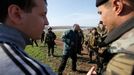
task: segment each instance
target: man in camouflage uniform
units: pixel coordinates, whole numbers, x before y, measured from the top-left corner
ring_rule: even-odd
[[[100,42],[104,41],[105,37],[106,39],[107,34],[107,30],[105,26],[105,24],[104,26],[102,21],[100,21],[97,28],[97,31],[100,36]]]
[[[99,45],[100,44],[104,41],[107,36],[108,31],[107,31],[106,27],[103,23],[103,21],[100,21],[97,27],[97,31],[99,35],[98,42],[98,44],[97,44],[99,49],[98,50],[98,63],[97,61],[98,65],[98,74],[99,74],[105,69],[107,64],[113,55],[113,54],[108,51],[108,50],[110,47],[110,45],[105,46],[101,47]]]
[[[93,57],[91,56],[92,54],[91,55],[90,44],[90,37],[92,34],[92,29],[91,28],[87,30],[87,32],[85,40],[85,48],[87,49],[89,57],[89,59],[88,63],[93,61],[92,60],[91,58]]]
[[[101,46],[105,46],[106,45],[111,44],[111,46],[110,51],[114,53],[116,52],[117,53],[110,61],[107,66],[107,68],[105,74],[108,75],[134,75],[134,0],[97,0],[96,2],[96,6],[97,6],[99,11],[98,11],[101,16],[101,18],[102,20],[105,26],[106,24],[109,31],[109,33],[107,37],[101,45]],[[95,67],[92,67],[88,74],[89,75],[93,74],[94,70],[92,69]]]
[[[97,47],[99,35],[96,28],[94,28],[96,27],[92,28],[91,33],[89,36],[88,44],[89,48],[89,55],[90,59],[89,63],[93,63],[94,62],[92,58],[93,55],[98,53],[98,45]]]

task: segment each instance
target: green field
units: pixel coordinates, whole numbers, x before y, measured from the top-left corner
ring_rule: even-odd
[[[45,45],[39,41],[41,40],[38,40],[39,47],[34,46],[36,45],[32,46],[30,45],[26,47],[25,51],[32,57],[42,63],[45,64],[49,65],[53,70],[53,71],[57,73],[57,72],[61,59],[63,47],[62,46],[57,44],[57,46],[55,46],[55,51],[54,53],[55,57],[51,57],[50,55],[50,58],[47,54],[47,45],[43,46]],[[77,64],[78,66],[77,67],[78,71],[76,72],[72,72],[71,69],[71,59],[68,60],[65,70],[63,75],[86,75],[86,74],[88,70],[91,66],[92,65],[87,64],[88,58],[84,56],[87,56],[85,55],[82,56],[78,55],[78,59]],[[61,39],[60,38],[62,34],[62,32],[55,32],[57,36],[57,39]]]

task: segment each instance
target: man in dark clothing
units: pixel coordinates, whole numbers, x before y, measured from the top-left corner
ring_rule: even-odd
[[[41,43],[43,43],[45,36],[45,31],[43,31],[41,35]]]
[[[53,32],[51,27],[48,28],[48,33],[46,33],[46,39],[45,40],[48,47],[48,56],[52,56],[50,55],[54,56],[54,48],[56,36],[54,32]],[[51,50],[51,54],[50,52]]]
[[[78,24],[74,24],[73,29],[71,30],[69,30],[65,32],[64,33],[62,37],[62,39],[64,43],[64,47],[63,54],[60,66],[59,65],[58,74],[61,75],[62,75],[63,70],[64,71],[66,64],[67,61],[70,56],[72,60],[72,70],[75,71],[76,71],[76,67],[77,57],[77,50],[78,46],[77,48],[78,44],[78,35],[79,37],[78,32],[79,28],[80,28]]]
[[[34,46],[34,42],[35,44],[38,48],[38,44],[37,41],[32,39],[31,42],[32,40],[32,46]]]
[[[78,31],[78,44],[77,53],[81,55],[81,51],[83,50],[83,46],[82,46],[84,42],[84,37],[83,30],[80,28]]]

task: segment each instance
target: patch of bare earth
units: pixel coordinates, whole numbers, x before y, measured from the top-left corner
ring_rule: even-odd
[[[87,49],[83,47],[83,49],[81,53],[82,53],[82,55],[78,55],[77,64],[77,70],[78,71],[74,72],[71,70],[71,66],[72,64],[67,62],[66,68],[65,69],[63,75],[86,75],[86,74],[91,67],[91,66],[95,65],[96,67],[96,64],[92,64],[86,63],[89,61],[88,50],[85,50]],[[56,42],[56,45],[62,48],[63,48],[63,41],[62,43],[61,39],[58,39],[54,42]],[[67,65],[70,64],[69,66]]]

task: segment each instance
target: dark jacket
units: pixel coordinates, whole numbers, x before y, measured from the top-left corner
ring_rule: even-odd
[[[56,36],[54,32],[50,31],[47,33],[46,32],[46,37],[45,42],[50,45],[55,45],[55,41],[54,41],[56,38]]]
[[[79,33],[77,33],[72,30],[67,30],[69,31],[65,31],[62,36],[62,39],[64,43],[64,46],[63,55],[68,55],[69,54],[76,53],[77,49],[77,44],[78,36],[77,38],[78,34]]]

